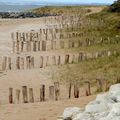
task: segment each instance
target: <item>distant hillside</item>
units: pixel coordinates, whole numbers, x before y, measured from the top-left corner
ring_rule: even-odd
[[[75,13],[79,14],[81,12],[86,12],[84,13],[89,12],[90,12],[90,10],[84,9],[82,8],[85,6],[46,6],[44,7],[38,8],[33,10],[33,12],[43,14],[77,14]]]

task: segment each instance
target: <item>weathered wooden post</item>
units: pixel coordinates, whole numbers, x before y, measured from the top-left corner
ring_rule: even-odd
[[[34,57],[31,57],[31,67],[34,68]]]
[[[41,49],[41,43],[42,42],[38,41],[38,51],[42,50]]]
[[[20,69],[20,57],[17,57],[16,64],[17,69]]]
[[[87,96],[91,95],[90,81],[89,83],[89,81],[85,81],[86,87],[86,91],[85,89],[86,95]]]
[[[46,41],[42,41],[42,51],[46,51]]]
[[[72,59],[72,63],[76,62],[75,61],[75,55],[73,55]]]
[[[10,71],[11,69],[11,57],[9,57],[8,60],[8,67]]]
[[[43,68],[43,62],[44,64],[43,60],[44,60],[43,56],[40,56],[40,68]]]
[[[13,88],[9,88],[9,103],[12,104],[13,102]]]
[[[77,83],[75,83],[74,86],[74,96],[75,98],[79,98],[79,87]]]
[[[16,89],[16,102],[19,103],[20,101],[20,90],[18,89]]]
[[[52,64],[55,65],[56,65],[56,56],[52,56]]]
[[[32,103],[34,102],[34,97],[33,92],[33,88],[29,88],[29,102]]]
[[[20,43],[19,38],[19,32],[16,32],[16,52],[19,53],[19,41]]]
[[[56,101],[60,99],[60,91],[59,82],[55,82],[54,84],[55,90],[55,99]]]
[[[67,55],[65,57],[65,63],[69,63],[69,59],[70,57],[71,56]]]
[[[27,69],[30,69],[31,65],[31,56],[27,56],[26,59]]]
[[[21,58],[21,69],[24,69],[24,58]]]
[[[14,40],[13,42],[13,53],[17,52],[16,51],[15,46],[16,46],[16,42]]]
[[[31,41],[28,41],[26,42],[27,46],[27,52],[30,52],[31,50]]]
[[[23,52],[24,44],[23,40],[22,42],[21,40],[21,52]]]
[[[36,49],[36,41],[34,41],[33,44],[33,50],[35,53]]]
[[[49,56],[47,56],[46,59],[46,66],[49,66]]]
[[[52,100],[54,99],[54,86],[49,86],[49,99]]]
[[[3,57],[2,68],[3,71],[6,70],[7,64],[7,57],[5,57],[7,56]]]
[[[58,56],[58,65],[62,64],[61,63],[61,56]]]
[[[100,79],[96,79],[97,83],[97,90],[98,92],[102,92],[103,90],[103,81]]]
[[[102,83],[103,87],[102,86],[102,91],[106,92],[109,88],[109,83],[107,79],[102,79]],[[119,82],[118,81],[118,83],[119,83]]]
[[[79,54],[79,61],[78,59],[79,62],[84,60],[83,56],[84,58],[84,54],[82,52],[80,53]]]
[[[28,97],[27,90],[27,86],[23,86],[22,89],[23,97],[23,101],[24,103],[28,103]]]
[[[45,85],[41,84],[40,87],[40,101],[45,101]]]
[[[69,100],[71,98],[71,94],[72,84],[70,82],[69,87]]]

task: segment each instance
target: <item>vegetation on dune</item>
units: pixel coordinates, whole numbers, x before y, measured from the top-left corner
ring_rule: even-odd
[[[78,64],[71,64],[61,65],[58,67],[54,66],[53,68],[52,75],[52,80],[56,81],[56,80],[66,84],[67,85],[69,85],[71,83],[73,84],[77,82],[80,86],[84,85],[85,81],[88,80],[89,80],[92,86],[96,86],[96,79],[98,78],[102,79],[106,79],[108,83],[109,87],[111,85],[119,82],[120,77],[119,72],[120,74],[120,56],[110,56],[112,57],[107,57],[103,58],[93,59],[82,62],[76,63]],[[54,77],[53,75],[54,73]]]
[[[84,13],[88,12],[92,12],[88,9],[85,10],[83,7],[84,6],[46,6],[44,7],[38,8],[33,10],[33,12],[41,14],[53,14],[57,15],[66,14],[74,14],[84,12]]]
[[[76,81],[79,81],[79,84],[82,85],[86,80],[90,80],[93,86],[96,85],[96,78],[105,78],[107,81],[109,85],[120,82],[119,80],[120,78],[120,74],[119,76],[120,70],[120,65],[119,67],[120,61],[120,55],[119,54],[115,55],[114,56],[89,60],[75,64],[65,65],[61,67],[58,68],[61,70],[56,72],[60,73],[58,78],[62,78],[59,80],[66,81],[68,83]],[[118,13],[113,13],[107,10],[110,8],[106,7],[102,12],[93,14],[87,16],[88,19],[89,17],[91,21],[102,20],[104,24],[100,29],[94,31],[95,33],[99,33],[99,36],[104,37],[109,37],[112,39],[113,43],[117,40],[119,42],[116,44],[103,44],[102,46],[100,45],[92,45],[94,46],[76,48],[71,49],[71,51],[80,51],[82,50],[87,52],[87,51],[91,52],[96,51],[109,50],[113,51],[114,50],[120,51],[119,47],[120,45],[120,17]],[[92,29],[91,27],[91,31],[93,31]]]
[[[91,16],[87,16],[93,19],[97,19],[95,20],[102,19],[103,20],[105,24],[104,28],[100,31],[99,31],[101,36],[117,37],[119,37],[120,33],[120,17],[118,13],[112,13],[107,11],[107,9],[103,10],[102,12],[90,15]]]
[[[120,0],[115,1],[109,8],[108,11],[113,12],[120,12]]]
[[[52,73],[52,79],[55,80],[61,81],[66,83],[70,83],[76,81],[81,85],[87,80],[91,80],[90,81],[94,87],[96,80],[98,77],[107,79],[109,85],[115,83],[119,82],[120,77],[119,72],[120,74],[120,55],[118,54],[110,57],[99,58],[97,59],[92,59],[74,64],[70,64],[62,65],[58,67],[53,67],[54,71]],[[98,13],[91,14],[87,16],[86,17],[91,20],[90,21],[94,23],[94,21],[101,21],[105,24],[104,25],[97,29],[94,29],[95,26],[90,26],[90,28],[87,27],[89,26],[84,26],[84,30],[90,31],[94,32],[95,35],[98,34],[98,37],[108,38],[109,36],[111,40],[112,38],[112,45],[111,43],[107,44],[105,43],[101,45],[94,45],[83,47],[83,46],[79,48],[73,48],[69,50],[68,49],[64,50],[67,52],[71,52],[86,51],[84,52],[105,51],[103,50],[111,51],[115,50],[120,51],[119,47],[120,45],[120,16],[118,12],[120,12],[120,0],[119,0],[116,2],[108,7],[108,6],[102,11]],[[82,11],[87,12],[91,12],[91,10],[89,9],[85,9],[85,7],[77,6],[68,6],[66,7],[45,7],[37,9],[34,10],[34,12],[44,13],[57,14],[71,14],[82,13]],[[118,41],[116,45],[116,42],[114,45],[114,41]],[[78,31],[80,32],[84,31],[82,30],[83,31]]]

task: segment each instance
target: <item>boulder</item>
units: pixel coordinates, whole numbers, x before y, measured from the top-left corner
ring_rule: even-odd
[[[110,88],[109,92],[100,94],[98,95],[97,96],[95,100],[91,102],[87,105],[86,106],[84,111],[79,108],[75,107],[73,108],[69,108],[65,109],[63,114],[64,118],[64,120],[120,120],[120,84],[115,84],[117,85],[112,85]]]
[[[99,101],[95,101],[93,102],[92,102],[85,107],[85,112],[93,114],[91,113],[100,113],[108,110],[109,108],[109,106],[104,102]]]
[[[110,87],[109,94],[108,92],[109,98],[110,98],[114,101],[116,102],[120,102],[120,84],[115,84],[117,85],[113,85]]]
[[[94,117],[90,114],[83,112],[85,113],[80,113],[76,115],[73,119],[74,120],[94,120]]]
[[[117,104],[114,104],[108,115],[105,117],[99,119],[101,120],[120,120],[120,103],[115,103]]]
[[[66,108],[63,113],[63,119],[66,120],[72,120],[74,116],[81,112],[81,109],[77,107],[72,107],[74,108],[70,107],[68,108]]]

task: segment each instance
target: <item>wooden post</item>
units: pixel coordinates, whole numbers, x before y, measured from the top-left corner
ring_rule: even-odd
[[[76,82],[74,85],[74,96],[75,98],[79,98],[79,88]]]
[[[28,99],[27,90],[27,86],[23,86],[22,89],[23,97],[23,101],[24,103],[28,103]]]
[[[69,63],[69,57],[71,56],[67,55],[65,57],[65,63]]]
[[[23,52],[24,43],[25,42],[21,41],[21,52]]]
[[[19,49],[20,45],[19,47],[20,41],[17,41],[16,45],[17,49],[17,53],[19,53]]]
[[[71,92],[72,84],[70,82],[69,87],[69,100],[71,97]]]
[[[79,63],[81,61],[83,61],[83,53],[81,53],[83,52],[79,53],[79,61],[78,59]]]
[[[55,82],[54,84],[55,90],[55,99],[56,101],[59,100],[60,96],[60,91],[59,82]]]
[[[43,56],[40,56],[40,68],[43,68],[43,60],[44,60]]]
[[[31,56],[27,56],[26,59],[27,69],[30,69],[31,65]]]
[[[45,85],[40,85],[40,101],[45,101]]]
[[[9,103],[12,104],[13,102],[13,88],[9,88]]]
[[[85,89],[86,95],[87,96],[91,95],[90,82],[89,81],[85,81],[86,85],[86,91]]]
[[[34,97],[33,92],[33,88],[29,88],[29,102],[32,103],[34,102]]]
[[[47,56],[46,65],[47,66],[49,66],[49,56]]]
[[[55,65],[56,65],[56,56],[52,56],[52,64]]]
[[[34,68],[34,57],[31,57],[31,67]]]
[[[42,41],[42,51],[46,51],[46,41]]]
[[[101,79],[96,79],[97,83],[97,90],[98,92],[102,92],[103,90],[103,83]]]
[[[21,69],[24,69],[24,58],[21,58]]]
[[[3,71],[6,70],[7,64],[7,57],[5,57],[7,56],[3,57],[2,68]]]
[[[49,99],[52,100],[54,99],[54,86],[49,86]]]
[[[16,89],[16,102],[19,103],[20,101],[20,90]]]
[[[15,51],[16,49],[15,50],[16,43],[17,42],[13,41],[13,53],[17,52]]]
[[[8,60],[8,67],[10,71],[11,69],[11,57],[9,57]]]
[[[20,69],[20,57],[17,57],[16,64],[17,69]]]
[[[62,64],[61,63],[61,56],[58,56],[58,65]]]

